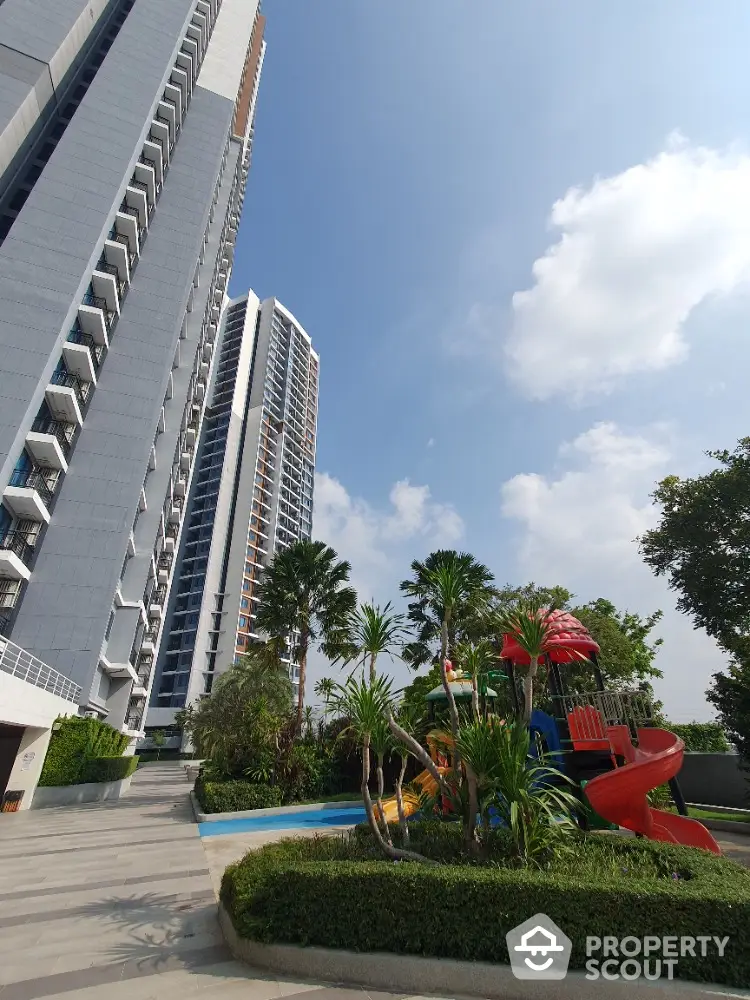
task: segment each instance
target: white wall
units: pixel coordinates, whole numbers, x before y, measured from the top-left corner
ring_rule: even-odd
[[[7,790],[23,790],[24,794],[20,810],[28,810],[31,806],[33,795],[39,779],[51,736],[51,729],[28,727],[24,732],[14,766],[7,785]]]
[[[40,776],[51,734],[51,726],[57,717],[77,714],[77,705],[41,689],[7,673],[0,671],[0,723],[26,727],[6,790],[23,790],[25,794],[21,806],[22,811],[29,808]]]
[[[63,715],[74,715],[78,713],[77,705],[0,670],[0,722],[12,725],[49,729],[57,717]]]
[[[224,0],[199,74],[198,85],[235,102],[237,98],[258,5],[256,0]]]

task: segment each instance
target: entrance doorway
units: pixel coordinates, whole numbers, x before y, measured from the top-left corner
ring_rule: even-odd
[[[22,727],[0,724],[0,803],[6,790],[25,729]]]

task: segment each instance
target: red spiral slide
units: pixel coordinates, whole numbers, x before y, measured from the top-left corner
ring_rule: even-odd
[[[596,777],[586,785],[585,792],[594,810],[606,820],[654,840],[677,843],[700,848],[720,854],[720,848],[708,830],[698,821],[650,807],[646,793],[674,778],[682,767],[684,752],[684,742],[673,733],[657,728],[638,729],[638,748],[633,746],[627,725],[607,727],[607,735],[615,753],[623,756],[626,762],[624,766]]]

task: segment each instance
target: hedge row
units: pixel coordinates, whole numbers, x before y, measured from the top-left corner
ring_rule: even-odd
[[[203,813],[215,813],[275,807],[282,805],[282,793],[279,788],[261,784],[253,784],[242,781],[205,781],[200,775],[195,781],[195,793]]]
[[[550,916],[573,941],[571,968],[584,968],[586,936],[729,936],[723,959],[714,950],[706,958],[685,956],[678,961],[678,977],[741,987],[750,983],[750,872],[724,859],[682,846],[649,843],[636,849],[657,851],[665,871],[672,870],[678,877],[632,879],[612,872],[585,879],[574,875],[486,866],[397,864],[376,860],[330,860],[333,847],[300,848],[300,842],[281,842],[253,852],[225,871],[220,896],[239,935],[250,939],[362,951],[379,951],[507,963],[506,932],[540,911]],[[303,860],[316,852],[328,860]]]
[[[693,722],[691,723],[666,723],[664,728],[681,738],[685,745],[686,752],[705,753],[727,753],[731,751],[724,729],[718,722],[701,723]]]
[[[132,775],[138,766],[139,756],[130,756],[128,757],[104,757],[92,759],[86,762],[83,768],[81,778],[83,782],[110,782],[122,780]]]
[[[90,780],[84,777],[84,770],[93,759],[120,757],[128,745],[130,739],[111,726],[96,719],[73,716],[58,718],[59,729],[53,731],[39,782],[40,786],[62,786],[75,784]]]

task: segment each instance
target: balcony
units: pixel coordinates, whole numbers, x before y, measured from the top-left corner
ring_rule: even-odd
[[[181,519],[184,501],[183,498],[174,498],[169,513],[169,522],[173,525],[178,525]],[[165,541],[165,549],[170,537],[168,532]]]
[[[178,124],[177,109],[175,105],[170,101],[163,99],[159,101],[156,116],[156,120],[165,122],[169,128],[170,146],[173,147],[176,137]]]
[[[145,190],[150,213],[152,212],[156,202],[157,192],[157,187],[156,172],[152,163],[146,161],[141,157],[135,166],[134,171],[134,181],[132,182],[135,186]]]
[[[188,471],[190,468],[192,460],[192,450],[186,450],[181,453],[180,460],[180,466],[183,471]]]
[[[143,724],[144,713],[129,713],[125,721],[124,728],[125,734],[136,737],[145,735]]]
[[[83,301],[78,310],[79,323],[83,331],[91,335],[96,343],[107,347],[109,343],[109,337],[112,331],[114,320],[117,314],[110,309],[107,299],[89,292],[84,297]],[[113,279],[109,275],[110,290],[112,294],[117,294]]]
[[[182,122],[184,115],[184,100],[182,88],[178,85],[174,83],[166,83],[164,94],[165,99],[171,102],[176,107],[178,125]]]
[[[33,537],[24,532],[12,531],[6,533],[0,542],[0,577],[13,580],[22,580],[26,581],[30,578],[31,572],[29,567],[34,549],[32,542]]]
[[[163,171],[166,176],[169,167],[171,146],[169,124],[165,121],[161,121],[158,116],[151,121],[150,135],[150,139],[160,145],[163,158]]]
[[[121,280],[119,271],[117,267],[108,263],[102,254],[92,273],[92,286],[96,297],[105,301],[107,310],[112,320],[119,315],[121,301],[125,294],[127,287],[125,283]]]
[[[78,376],[85,383],[96,384],[96,377],[100,368],[105,349],[104,346],[97,345],[93,337],[82,330],[78,324],[70,332],[66,341],[63,345],[63,359],[68,372]]]
[[[37,467],[29,470],[15,471],[11,476],[9,484],[3,492],[3,502],[17,518],[39,522],[49,523],[50,517],[49,508],[53,499],[56,482],[57,470],[43,467]]]
[[[38,465],[62,471],[67,471],[68,461],[72,448],[72,440],[76,426],[39,416],[34,422],[26,440],[26,448]]]
[[[130,282],[131,274],[131,264],[135,257],[131,251],[126,237],[120,237],[116,235],[106,240],[104,246],[104,260],[111,267],[115,267],[119,280],[118,290],[120,291],[120,299],[122,299]]]
[[[68,701],[75,705],[80,702],[82,692],[81,687],[65,676],[38,659],[22,648],[3,638],[0,642],[0,671],[16,677],[32,685]]]
[[[144,144],[140,161],[146,165],[150,165],[154,169],[157,190],[161,190],[164,177],[164,158],[161,143],[149,138]]]
[[[132,252],[140,256],[147,231],[141,224],[140,217],[137,209],[130,207],[124,198],[118,209],[115,221],[117,232],[127,238],[129,247]]]
[[[186,491],[186,480],[183,478],[178,478],[174,485],[173,492],[174,496],[180,498],[184,498]]]
[[[153,655],[158,645],[158,628],[156,629],[149,629],[144,632],[141,648],[141,654]]]
[[[195,445],[197,434],[197,425],[194,423],[190,423],[185,430],[185,444],[187,448],[192,449]]]

